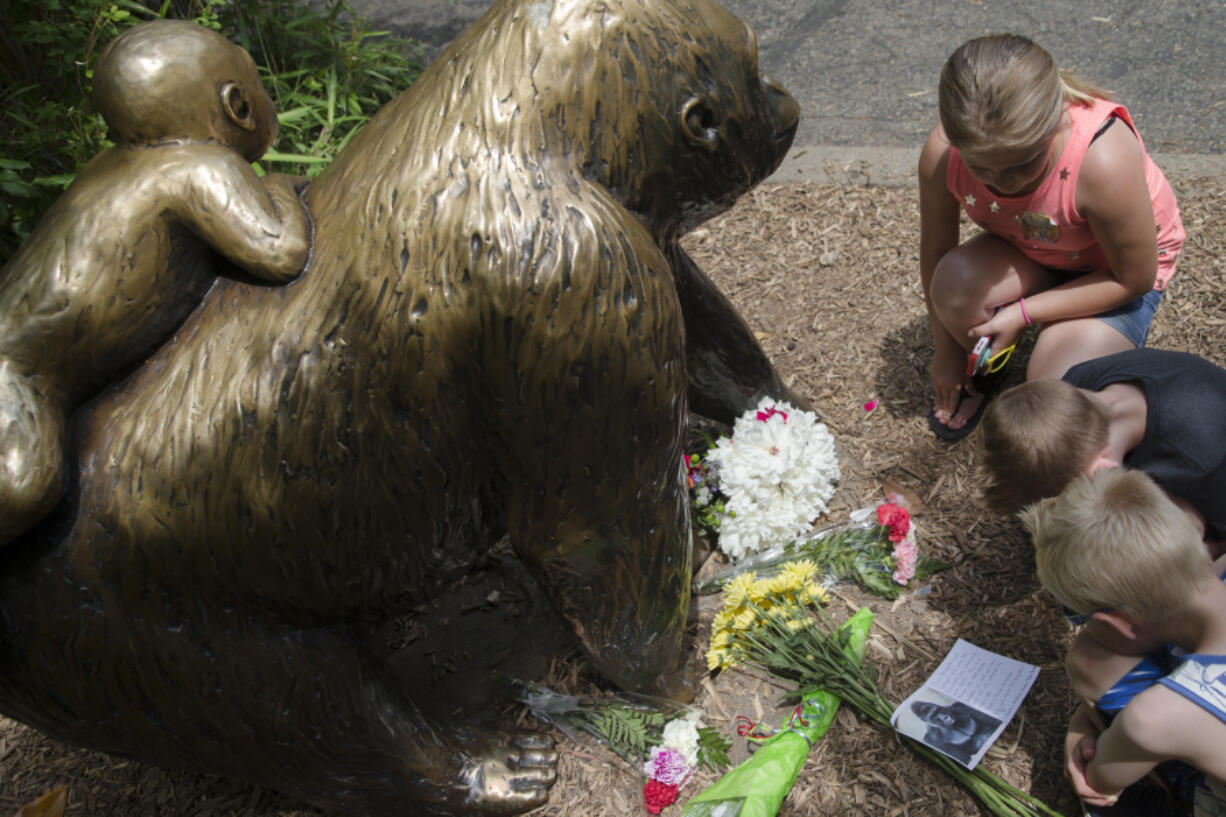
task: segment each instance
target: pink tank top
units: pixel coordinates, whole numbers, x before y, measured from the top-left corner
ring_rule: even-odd
[[[946,184],[970,218],[984,230],[1006,239],[1036,262],[1053,269],[1079,273],[1108,269],[1109,265],[1087,221],[1076,208],[1075,195],[1081,164],[1093,137],[1112,114],[1131,127],[1142,147],[1144,168],[1156,224],[1158,255],[1158,269],[1154,289],[1161,292],[1174,274],[1185,235],[1176,198],[1167,179],[1148,154],[1125,107],[1113,102],[1097,99],[1092,107],[1072,103],[1068,109],[1072,124],[1068,140],[1052,170],[1035,192],[1011,198],[995,194],[970,174],[955,148],[950,148]]]

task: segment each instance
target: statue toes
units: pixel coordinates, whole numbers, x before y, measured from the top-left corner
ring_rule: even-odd
[[[461,778],[461,784],[467,791],[466,801],[469,807],[483,814],[513,814],[544,804],[547,800],[550,789],[556,780],[558,755],[550,737],[534,733],[524,733],[513,737],[492,753],[470,765]]]
[[[518,758],[512,759],[512,767],[518,770],[539,769],[547,769],[553,774],[558,760],[558,753],[551,749],[521,750]]]
[[[510,760],[510,766],[517,769],[542,768],[555,769],[559,755],[554,748],[554,740],[546,734],[535,732],[518,733],[512,740],[513,749],[518,750],[518,755],[513,754]]]
[[[522,773],[521,780],[535,784],[543,783],[551,786],[556,779],[556,770],[558,755],[551,737],[542,733],[528,732],[515,735],[512,739],[513,752],[507,763],[511,769]]]

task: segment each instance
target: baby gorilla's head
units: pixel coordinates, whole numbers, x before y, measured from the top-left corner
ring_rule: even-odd
[[[184,141],[212,140],[232,148],[253,162],[270,147],[277,134],[276,112],[249,53],[216,32],[186,21],[158,20],[136,25],[112,41],[99,57],[95,70],[94,102],[118,143],[136,145]]]

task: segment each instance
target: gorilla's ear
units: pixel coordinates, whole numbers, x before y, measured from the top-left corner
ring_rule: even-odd
[[[686,139],[690,144],[714,152],[719,146],[719,121],[709,98],[704,95],[697,95],[689,98],[683,105],[681,115],[681,128]]]
[[[256,116],[241,85],[237,82],[229,81],[222,85],[220,91],[220,100],[223,111],[228,119],[236,125],[246,131],[253,131],[257,126]]]

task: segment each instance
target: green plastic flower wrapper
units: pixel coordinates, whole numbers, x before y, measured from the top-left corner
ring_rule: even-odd
[[[835,717],[840,701],[837,696],[818,689],[802,698],[801,718],[794,719],[792,724],[760,745],[750,758],[726,774],[718,781],[689,800],[681,811],[681,817],[774,817],[793,786],[813,744],[825,734]],[[862,663],[873,614],[868,608],[861,608],[839,628],[849,634],[844,652],[858,664]]]

